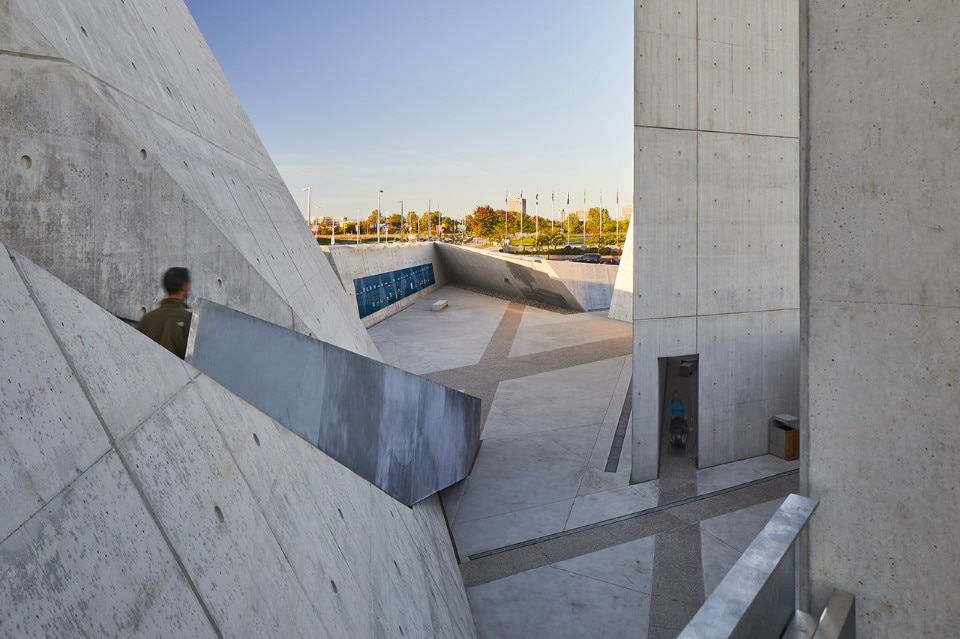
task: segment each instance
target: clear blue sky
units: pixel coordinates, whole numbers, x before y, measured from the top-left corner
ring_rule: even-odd
[[[506,191],[513,197],[522,191],[533,214],[535,193],[539,193],[540,215],[550,215],[550,192],[556,192],[556,208],[578,209],[586,189],[589,205],[596,206],[602,189],[604,206],[615,212],[615,192],[619,188],[621,204],[632,201],[633,0],[491,0],[460,2],[453,0],[259,1],[185,0],[302,211],[307,203],[302,187],[311,186],[314,214],[354,217],[358,208],[364,218],[377,206],[377,189],[383,189],[383,212],[399,212],[401,198],[406,210],[425,211],[429,200],[446,215],[460,218],[480,203],[502,208]]]

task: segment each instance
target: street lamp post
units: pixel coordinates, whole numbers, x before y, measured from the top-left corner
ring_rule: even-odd
[[[399,203],[401,207],[401,233],[403,228],[406,221],[404,215],[404,207],[403,200],[400,200]],[[404,241],[402,239],[402,237],[400,241]]]
[[[308,224],[311,224],[312,220],[310,219],[311,213],[311,187],[306,187],[301,189],[307,193],[307,204],[306,208],[307,218]]]
[[[383,190],[378,190],[378,196],[377,219],[377,243],[380,244],[381,220],[381,194],[383,194]]]

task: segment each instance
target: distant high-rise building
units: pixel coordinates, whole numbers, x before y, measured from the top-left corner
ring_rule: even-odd
[[[526,202],[525,198],[518,197],[516,198],[510,198],[508,201],[508,212],[515,213],[519,213],[526,214]]]
[[[621,218],[629,220],[632,219],[634,211],[634,204],[625,204],[621,206],[621,213],[620,211]]]

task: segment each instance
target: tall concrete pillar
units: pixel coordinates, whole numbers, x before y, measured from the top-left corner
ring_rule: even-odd
[[[804,308],[805,436],[802,447],[805,491],[821,500],[809,534],[812,610],[819,611],[835,586],[855,594],[860,637],[945,637],[957,635],[960,562],[955,546],[960,518],[960,429],[960,125],[960,4],[951,0],[887,3],[852,0],[841,3],[810,0],[806,51],[808,96],[804,134],[809,173],[804,185]]]
[[[747,0],[735,3],[688,0],[636,0],[635,77],[634,361],[633,482],[657,477],[660,389],[658,358],[699,354],[699,464],[705,467],[766,453],[768,418],[777,413],[798,413],[799,355],[799,181],[798,46],[799,12],[796,0]]]

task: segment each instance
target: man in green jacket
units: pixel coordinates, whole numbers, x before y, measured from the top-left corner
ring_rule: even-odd
[[[190,276],[188,268],[174,267],[167,270],[162,279],[163,286],[168,295],[160,304],[158,308],[144,315],[138,325],[140,331],[182,359],[185,355],[192,314],[185,302],[190,292]]]

